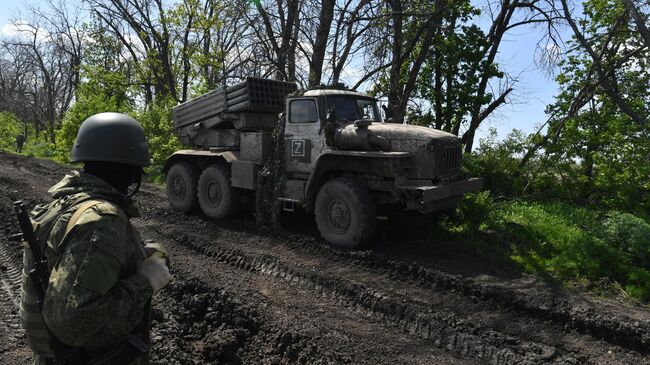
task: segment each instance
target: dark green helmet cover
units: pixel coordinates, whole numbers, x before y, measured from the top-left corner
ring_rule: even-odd
[[[71,152],[71,162],[101,161],[114,162],[143,167],[150,165],[150,155],[143,129],[137,121],[131,117],[120,113],[106,112],[93,115],[83,122],[79,130]]]

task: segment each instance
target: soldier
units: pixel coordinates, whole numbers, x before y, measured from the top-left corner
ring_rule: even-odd
[[[22,134],[20,134],[16,136],[16,153],[20,153],[22,150],[24,143],[26,140],[26,136]]]
[[[54,364],[51,336],[55,336],[63,344],[77,348],[83,359],[93,358],[111,351],[124,341],[127,335],[135,335],[148,343],[150,300],[152,295],[164,287],[171,279],[165,258],[166,254],[160,245],[143,245],[138,233],[128,219],[139,215],[130,198],[139,189],[143,167],[150,164],[150,156],[142,127],[131,116],[115,113],[100,113],[87,118],[81,126],[72,150],[71,162],[84,162],[83,172],[76,172],[66,176],[48,191],[55,200],[49,204],[37,206],[32,212],[35,234],[41,243],[51,271],[41,313],[38,308],[33,285],[24,271],[21,316],[29,345],[35,354],[35,364]],[[140,357],[131,364],[148,364],[148,353]],[[30,256],[26,251],[24,262],[25,272],[31,267]],[[134,184],[136,188],[129,194],[129,187]]]

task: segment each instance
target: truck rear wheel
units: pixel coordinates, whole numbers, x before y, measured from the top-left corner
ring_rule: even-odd
[[[199,169],[193,164],[189,162],[179,162],[172,166],[167,173],[166,180],[166,191],[168,199],[172,208],[178,211],[187,212],[192,210],[197,207],[197,185],[199,177]]]
[[[198,200],[202,210],[208,217],[216,219],[223,219],[229,217],[236,211],[238,198],[236,192],[230,182],[230,169],[225,164],[214,164],[205,168],[201,174],[198,183]]]
[[[350,248],[358,247],[368,242],[373,236],[376,225],[376,214],[375,207],[367,187],[357,180],[351,177],[338,177],[326,182],[318,192],[315,204],[315,218],[320,234],[325,240],[334,245]]]

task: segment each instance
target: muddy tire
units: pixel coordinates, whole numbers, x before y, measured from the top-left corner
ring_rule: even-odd
[[[197,186],[199,178],[199,170],[194,164],[187,162],[180,162],[173,165],[168,171],[166,177],[166,191],[168,200],[172,208],[178,211],[187,212],[193,210],[198,206],[197,193]]]
[[[215,219],[222,219],[230,217],[236,212],[237,208],[238,198],[236,190],[231,186],[230,177],[230,167],[224,164],[214,164],[205,168],[199,177],[198,186],[198,198],[199,204],[203,212],[209,217]]]
[[[359,247],[369,242],[374,233],[376,225],[376,209],[366,185],[351,177],[338,177],[326,182],[318,192],[315,204],[315,217],[319,232],[324,239],[333,245],[350,248]]]

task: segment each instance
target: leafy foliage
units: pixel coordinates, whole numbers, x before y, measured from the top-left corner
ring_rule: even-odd
[[[60,128],[56,133],[57,146],[56,147],[56,156],[58,160],[65,163],[69,162],[69,154],[76,138],[78,129],[84,120],[93,115],[102,112],[117,112],[128,113],[132,111],[128,103],[123,102],[124,95],[115,92],[114,85],[110,83],[106,84],[97,80],[91,80],[81,85],[78,90],[76,101],[66,113]]]
[[[148,108],[139,112],[133,113],[133,117],[140,122],[144,129],[152,159],[152,164],[147,171],[150,176],[155,180],[161,181],[163,175],[162,170],[165,160],[175,151],[181,148],[181,144],[173,128],[173,122],[171,118],[171,106],[175,105],[174,101],[170,99],[158,100]]]
[[[77,99],[66,115],[61,127],[57,133],[57,158],[63,162],[69,162],[69,153],[76,138],[77,132],[82,122],[89,117],[97,113],[106,112],[118,112],[128,114],[135,118],[142,126],[145,132],[153,162],[151,167],[147,171],[154,180],[159,180],[162,174],[162,167],[167,157],[180,147],[180,143],[173,129],[173,123],[171,119],[171,107],[176,103],[169,99],[158,99],[149,106],[141,110],[135,110],[132,105],[125,89],[120,93],[115,92],[120,89],[112,83],[116,80],[121,84],[120,80],[109,73],[104,81],[100,83],[96,80],[87,82],[80,87],[80,94]]]
[[[12,151],[15,151],[16,147],[16,136],[22,133],[22,128],[21,123],[16,116],[10,113],[4,112],[0,112],[0,149]]]
[[[436,239],[441,254],[469,250],[479,257],[489,257],[514,264],[526,270],[562,280],[617,283],[632,298],[650,301],[650,162],[650,125],[638,124],[604,88],[602,74],[578,37],[570,42],[557,79],[561,89],[547,113],[551,116],[544,135],[527,136],[515,129],[500,142],[495,130],[472,153],[465,156],[465,175],[484,177],[487,191],[467,195],[454,216],[436,221],[433,234],[430,225],[412,232],[423,245]],[[69,71],[73,77],[70,88],[64,85],[66,101],[74,91],[74,104],[59,103],[60,114],[49,114],[48,126],[26,118],[30,115],[0,113],[0,149],[15,150],[15,136],[23,130],[28,136],[23,153],[67,161],[80,124],[93,114],[107,111],[127,113],[143,124],[154,164],[147,171],[153,180],[160,180],[164,160],[180,146],[170,117],[171,106],[222,85],[224,80],[278,73],[300,80],[299,68],[316,50],[306,50],[305,27],[295,39],[274,29],[250,28],[246,21],[260,21],[250,11],[272,10],[267,3],[185,1],[167,3],[158,8],[131,1],[126,12],[115,11],[124,5],[117,1],[90,0],[96,8],[91,20],[78,30],[80,46],[71,50],[80,57]],[[494,3],[495,27],[486,34],[475,22],[480,8],[465,0],[450,2],[443,9],[428,1],[366,2],[364,9],[339,8],[342,23],[332,25],[337,37],[325,42],[332,64],[318,71],[330,73],[337,83],[343,67],[361,53],[376,95],[387,95],[391,108],[397,104],[400,114],[408,107],[408,122],[443,129],[458,135],[464,132],[467,151],[473,146],[474,131],[485,117],[505,101],[511,82],[495,60],[503,33],[528,21],[539,23],[549,14],[539,7],[554,2],[537,2],[533,8],[521,2]],[[597,51],[608,81],[636,114],[650,115],[650,51],[626,16],[621,0],[585,0],[583,5],[585,17],[578,22],[590,47]],[[264,170],[270,183],[259,190],[258,197],[275,204],[282,173],[282,154],[274,156]],[[6,74],[25,75],[23,53],[17,53],[11,63],[2,63]],[[22,90],[12,90],[13,112],[20,112]],[[258,218],[277,218],[278,208],[272,204]],[[306,22],[316,29],[317,7],[299,12],[314,17]],[[264,42],[286,36],[278,50]],[[278,60],[273,57],[292,55],[291,43],[301,50],[288,59]],[[281,124],[274,132],[274,140],[281,146]],[[57,128],[55,141],[42,130]]]
[[[562,71],[557,78],[561,88],[555,103],[548,108],[548,113],[552,115],[543,154],[540,159],[546,180],[554,180],[563,187],[565,198],[603,207],[628,211],[647,216],[650,211],[650,166],[650,125],[638,123],[613,100],[603,86],[603,81],[591,56],[574,40],[571,44],[570,52],[561,64]],[[601,68],[612,71],[607,75],[607,82],[616,86],[618,93],[635,112],[646,116],[650,114],[650,70],[648,64],[649,49],[643,48],[640,34],[631,28],[631,23],[622,21],[626,17],[624,4],[617,0],[589,0],[584,3],[585,17],[580,23],[593,49],[604,50]]]
[[[478,89],[481,77],[501,79],[504,75],[495,63],[488,63],[485,59],[484,49],[488,46],[486,34],[475,24],[470,24],[469,21],[479,15],[480,11],[468,2],[455,2],[448,15],[446,29],[435,34],[435,49],[427,59],[420,75],[418,87],[418,96],[429,103],[430,108],[413,107],[409,108],[409,120],[415,124],[435,127],[458,135],[461,124],[466,123],[474,104],[485,105],[489,103],[494,96],[490,94],[484,95],[480,94]]]
[[[521,132],[517,130],[513,130],[503,141],[498,141],[497,134],[495,129],[491,129],[488,137],[480,140],[478,148],[474,153],[464,155],[464,168],[467,175],[483,177],[485,189],[491,191],[493,195],[510,197],[522,195],[527,186],[529,176],[520,174],[518,157],[524,150],[527,140],[525,135]]]

